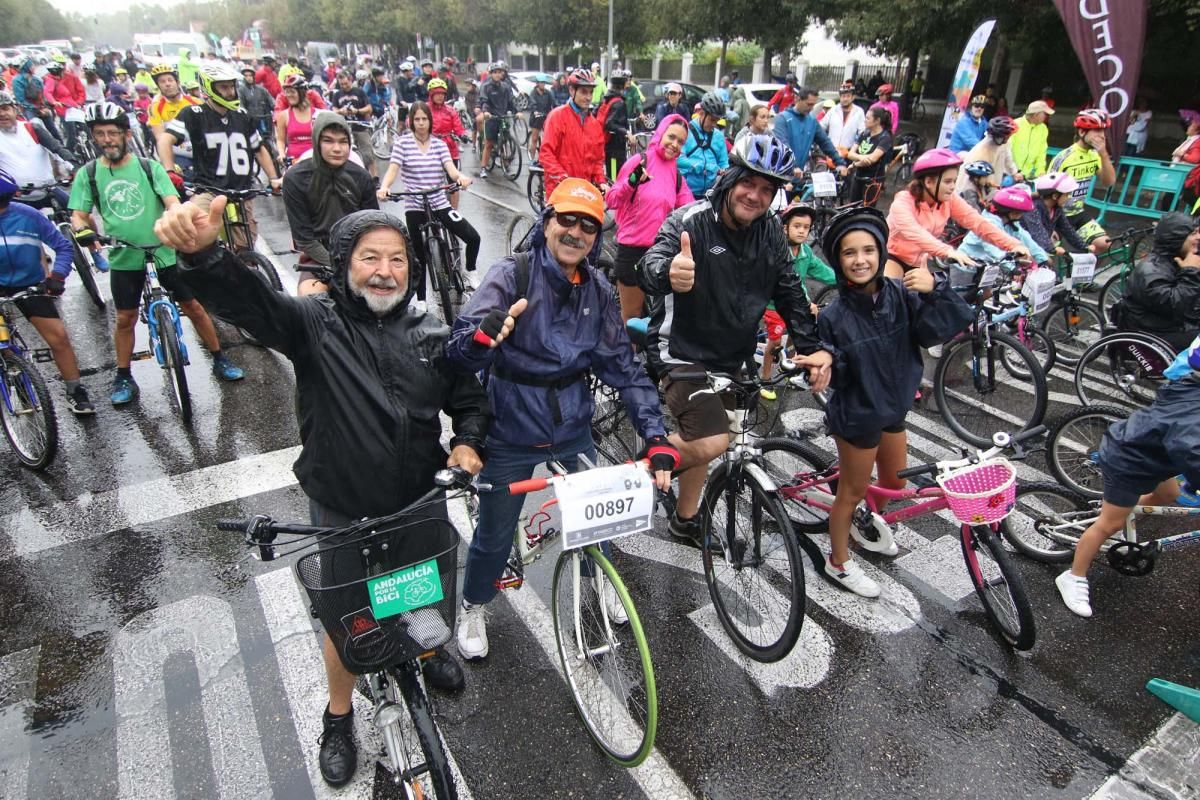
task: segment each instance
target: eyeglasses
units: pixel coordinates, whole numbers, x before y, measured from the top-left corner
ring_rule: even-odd
[[[590,235],[594,235],[599,231],[600,227],[599,223],[592,219],[578,214],[570,213],[556,213],[555,218],[558,224],[569,230],[579,225],[584,233]]]

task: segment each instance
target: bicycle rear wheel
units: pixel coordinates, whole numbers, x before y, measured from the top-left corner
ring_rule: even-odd
[[[419,785],[421,792],[428,792],[432,787],[432,796],[440,800],[456,800],[458,795],[454,778],[441,734],[434,719],[430,702],[418,678],[419,670],[415,663],[410,662],[392,670],[393,679],[397,681],[406,706],[409,712],[425,762],[425,780],[411,779],[411,783]]]
[[[1056,346],[1051,338],[1041,330],[1030,324],[1025,327],[1023,334],[1016,336],[1017,340],[1033,355],[1044,373],[1048,373],[1053,367],[1056,362],[1057,356]],[[1001,363],[1009,374],[1021,380],[1030,380],[1031,376],[1028,372],[1024,360],[1013,356],[1015,351],[1004,349],[1001,353]]]
[[[808,443],[788,438],[771,438],[760,441],[764,469],[777,488],[777,494],[795,531],[802,533],[820,533],[828,531],[828,512],[805,502],[804,491],[795,488],[803,483],[807,484],[816,476],[828,470],[834,461],[822,451]],[[810,490],[836,495],[837,479],[812,486]]]
[[[988,526],[962,526],[960,540],[969,575],[990,621],[1005,640],[1017,650],[1028,650],[1033,646],[1036,636],[1033,614],[1018,571],[1013,566],[996,533]]]
[[[57,226],[60,232],[71,244],[73,265],[82,285],[96,307],[103,310],[106,304],[100,293],[93,269],[92,259],[83,252],[83,248],[75,241],[73,231],[69,223],[63,222]]]
[[[7,402],[0,400],[0,426],[13,451],[23,466],[33,470],[41,470],[50,464],[56,454],[58,442],[58,428],[52,400],[43,378],[34,365],[10,349],[4,349],[0,353],[2,357],[4,386]]]
[[[529,246],[528,240],[532,231],[539,221],[536,217],[526,214],[520,214],[515,216],[510,220],[506,229],[505,237],[508,255],[527,250]]]
[[[177,336],[175,320],[169,310],[163,305],[157,305],[154,310],[163,358],[162,366],[166,372],[168,385],[172,402],[185,424],[192,421],[192,407],[185,369],[185,360],[183,356],[182,345]]]
[[[998,330],[990,333],[991,349],[981,351],[977,360],[973,354],[975,339],[968,337],[946,345],[935,371],[934,392],[940,413],[950,428],[966,442],[981,447],[989,446],[995,431],[1019,432],[1040,425],[1046,410],[1048,391],[1045,375],[1034,356],[1014,338]],[[1021,371],[1029,378],[1021,378],[1000,369],[997,364],[1025,364]]]
[[[1047,563],[1065,563],[1072,560],[1074,548],[1081,534],[1096,516],[1096,512],[1091,510],[1086,498],[1060,485],[1048,482],[1019,483],[1012,512],[1000,523],[1002,533],[1017,551],[1030,558]]]
[[[1075,366],[1084,351],[1103,336],[1103,323],[1101,313],[1085,302],[1069,299],[1054,301],[1039,318],[1039,327],[1054,343],[1058,362],[1070,367]]]
[[[1081,357],[1075,368],[1075,384],[1076,394],[1084,405],[1115,402],[1139,406],[1151,405],[1158,388],[1166,381],[1162,373],[1172,362],[1175,354],[1157,338],[1133,332],[1108,335],[1088,349]]]
[[[577,710],[591,737],[607,756],[624,767],[641,765],[653,748],[657,724],[657,693],[649,648],[637,612],[623,583],[612,564],[596,547],[587,547],[584,552],[565,550],[559,554],[553,577],[552,612],[560,661]],[[601,588],[606,592],[614,591],[629,621],[619,628],[607,620]]]
[[[1086,497],[1101,498],[1103,491],[1103,483],[1099,463],[1099,449],[1103,435],[1112,423],[1128,417],[1130,411],[1110,406],[1086,406],[1074,409],[1057,422],[1049,433],[1046,458],[1049,466],[1056,479],[1064,486]]]
[[[701,505],[701,525],[704,532],[703,558],[705,577],[719,620],[739,650],[754,660],[767,663],[779,661],[791,651],[800,634],[806,602],[804,577],[799,546],[782,503],[752,478],[731,476],[731,464],[724,463],[710,476]],[[724,552],[714,554],[709,548],[710,541],[720,544]]]

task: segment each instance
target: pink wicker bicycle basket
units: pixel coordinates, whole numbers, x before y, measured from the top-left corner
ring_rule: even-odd
[[[1010,462],[1004,459],[997,459],[962,468],[938,478],[938,482],[944,491],[950,510],[962,523],[970,525],[982,525],[998,522],[1006,517],[1013,509],[1016,490],[1016,472]]]

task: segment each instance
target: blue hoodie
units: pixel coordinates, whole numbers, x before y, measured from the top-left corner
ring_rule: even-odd
[[[988,120],[982,117],[977,120],[967,111],[961,116],[953,131],[948,147],[953,152],[957,153],[970,150],[986,136]]]
[[[839,165],[847,164],[813,114],[800,114],[792,108],[788,108],[775,117],[773,134],[791,147],[797,167],[803,168],[807,162],[814,142],[819,146],[822,151]]]

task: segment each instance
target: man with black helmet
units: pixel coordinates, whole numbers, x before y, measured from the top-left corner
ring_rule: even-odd
[[[413,291],[408,280],[411,249],[403,220],[378,210],[357,211],[337,222],[330,233],[331,286],[328,293],[298,298],[276,292],[246,269],[217,241],[225,200],[219,197],[207,211],[190,202],[166,213],[155,227],[160,240],[180,253],[185,282],[210,307],[292,361],[296,380],[296,405],[302,451],[293,469],[308,500],[313,525],[342,526],[362,517],[377,517],[400,511],[433,487],[434,472],[450,464],[473,474],[479,472],[490,415],[482,387],[474,375],[453,373],[442,354],[448,331],[438,319],[409,306]],[[320,741],[320,770],[326,782],[337,787],[350,781],[358,764],[351,699],[356,681],[327,637],[323,652],[330,691]],[[437,688],[458,690],[464,685],[461,667],[441,649],[423,662],[426,681]],[[454,430],[449,458],[441,444],[440,411],[451,417]],[[445,518],[445,506],[427,512]]]
[[[719,176],[729,165],[729,153],[723,131],[718,127],[718,123],[725,118],[726,105],[715,93],[709,92],[702,96],[697,115],[689,123],[688,138],[677,161],[678,169],[695,197],[702,197],[716,182]]]

